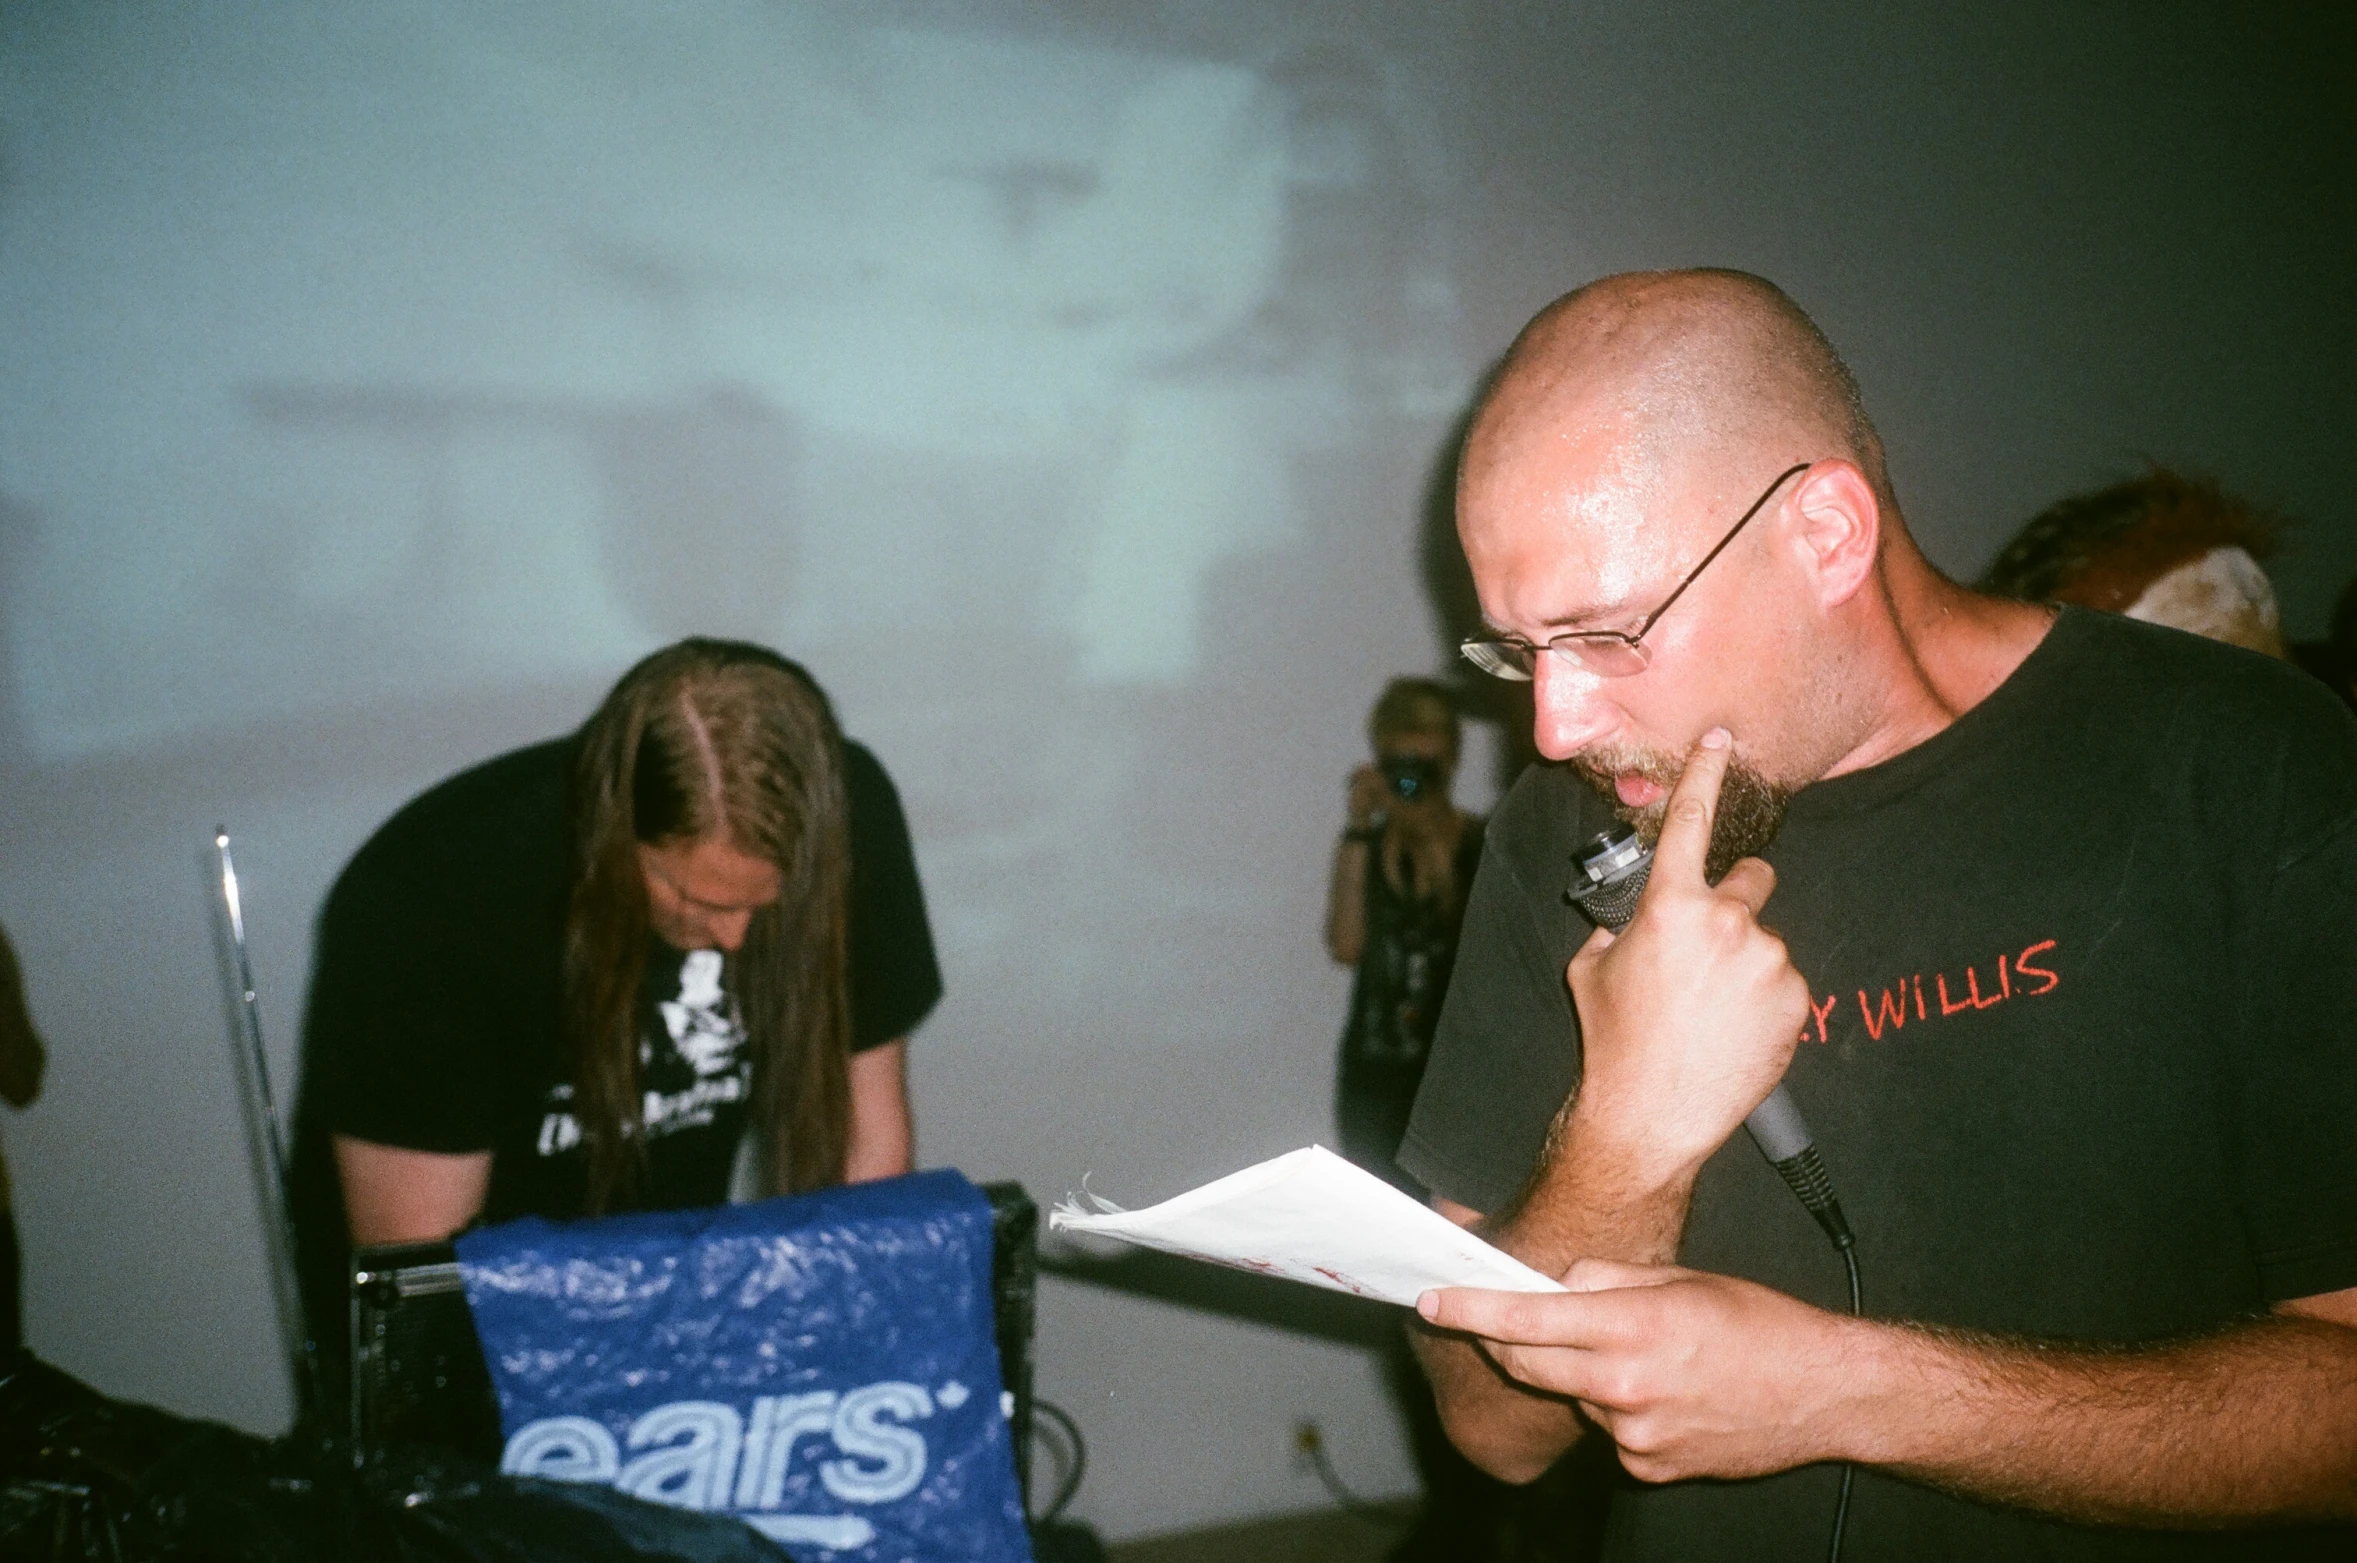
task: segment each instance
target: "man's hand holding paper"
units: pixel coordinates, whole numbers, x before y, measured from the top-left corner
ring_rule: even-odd
[[[1409,1307],[1434,1287],[1475,1287],[1504,1292],[1561,1291],[1560,1285],[1323,1147],[1311,1146],[1242,1170],[1147,1209],[1129,1212],[1092,1195],[1071,1197],[1050,1211],[1051,1231],[1110,1238],[1209,1262]]]

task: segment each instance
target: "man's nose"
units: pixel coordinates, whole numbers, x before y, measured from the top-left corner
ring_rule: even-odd
[[[1612,718],[1608,704],[1601,696],[1601,686],[1607,681],[1553,650],[1542,650],[1535,658],[1532,673],[1534,701],[1534,746],[1550,760],[1565,760],[1608,736]]]

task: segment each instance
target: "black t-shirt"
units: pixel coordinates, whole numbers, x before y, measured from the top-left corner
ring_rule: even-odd
[[[2008,682],[1946,729],[1886,763],[1804,788],[1768,852],[1779,883],[1763,914],[1811,985],[1813,1016],[1788,1077],[1856,1229],[1868,1314],[2058,1340],[2129,1343],[2210,1327],[2285,1300],[2357,1287],[2357,721],[2296,669],[2176,632],[2070,608]],[[1494,1213],[1516,1194],[1579,1073],[1578,1029],[1564,967],[1591,927],[1565,897],[1571,852],[1612,817],[1603,800],[1566,769],[1529,771],[1492,821],[1433,1055],[1400,1161],[1448,1199]],[[1849,1523],[1850,1557],[2203,1557],[2277,1555],[2265,1538],[2106,1533],[2047,1522],[1861,1471]],[[1630,1487],[1614,1504],[1608,1558],[1812,1558],[1822,1553],[1838,1476],[1815,1467],[1758,1481]],[[1847,1305],[1841,1264],[1804,1211],[1740,1131],[1701,1169],[1679,1257],[1686,1266],[1751,1278],[1830,1309]]]
[[[1380,841],[1371,848],[1364,887],[1361,949],[1338,1055],[1336,1086],[1337,1124],[1343,1155],[1421,1198],[1424,1191],[1408,1181],[1394,1160],[1426,1063],[1452,969],[1466,893],[1480,861],[1483,824],[1469,816],[1462,823],[1446,892],[1394,887],[1382,866]]]
[[[441,783],[404,807],[361,848],[332,889],[320,919],[306,1028],[294,1199],[313,1314],[333,1327],[345,1260],[341,1199],[328,1142],[333,1133],[418,1151],[494,1153],[485,1219],[583,1214],[586,1170],[570,1108],[574,1059],[562,1020],[562,941],[573,862],[570,792],[576,742],[567,738],[503,755]],[[647,1161],[636,1204],[671,1209],[723,1201],[747,1114],[751,1064],[725,963],[716,951],[686,953],[652,942],[642,1000],[641,1084]],[[847,957],[853,1051],[906,1036],[936,1004],[943,990],[905,821],[888,775],[864,746],[846,742],[844,756],[851,862]]]
[[[1453,862],[1454,885],[1450,893],[1394,888],[1381,862],[1382,843],[1370,848],[1363,899],[1362,942],[1341,1049],[1343,1071],[1363,1070],[1375,1081],[1393,1073],[1419,1078],[1438,1022],[1455,954],[1465,893],[1480,861],[1483,822],[1470,817],[1463,822]]]

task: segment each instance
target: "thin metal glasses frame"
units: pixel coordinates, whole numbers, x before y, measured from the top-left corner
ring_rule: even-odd
[[[1571,631],[1551,638],[1542,645],[1511,638],[1488,636],[1467,638],[1460,646],[1460,654],[1483,671],[1507,680],[1528,681],[1533,677],[1538,654],[1549,650],[1571,658],[1589,671],[1604,677],[1630,676],[1649,665],[1649,654],[1641,640],[1789,479],[1817,464],[1804,461],[1781,472],[1743,515],[1633,632],[1606,630]],[[1615,657],[1608,666],[1603,658],[1618,649],[1628,664]]]

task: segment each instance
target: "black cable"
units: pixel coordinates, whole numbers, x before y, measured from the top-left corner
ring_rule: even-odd
[[[1862,1291],[1855,1251],[1855,1239],[1817,1148],[1811,1143],[1792,1156],[1771,1164],[1827,1236],[1843,1260],[1847,1274],[1851,1316],[1862,1317]],[[1828,1563],[1839,1563],[1855,1471],[1854,1464],[1844,1462],[1828,1553]]]
[[[1085,1476],[1087,1461],[1085,1441],[1075,1420],[1058,1405],[1034,1397],[1032,1408],[1034,1416],[1033,1437],[1037,1438],[1042,1418],[1053,1422],[1069,1446],[1058,1462],[1064,1466],[1054,1497],[1033,1523],[1036,1528],[1053,1524],[1076,1495]]]
[[[1297,1430],[1296,1443],[1308,1456],[1317,1475],[1339,1507],[1355,1517],[1375,1523],[1388,1525],[1399,1523],[1400,1516],[1354,1494],[1333,1468],[1324,1446],[1322,1436],[1314,1424],[1305,1423]]]
[[[1844,1462],[1829,1545],[1828,1563],[1839,1563],[1855,1471],[1854,1463]],[[1859,1268],[1853,1240],[1837,1241],[1836,1245],[1843,1259],[1847,1273],[1850,1312],[1853,1317],[1862,1317],[1862,1292]]]
[[[1851,1316],[1862,1317],[1861,1283],[1852,1234],[1827,1170],[1804,1122],[1781,1083],[1745,1122],[1755,1144],[1839,1252],[1847,1269]],[[1594,923],[1617,934],[1631,921],[1650,877],[1654,849],[1642,843],[1633,829],[1622,823],[1596,835],[1574,855],[1576,875],[1565,895]],[[1839,1563],[1855,1467],[1845,1461],[1829,1545],[1828,1563]]]

